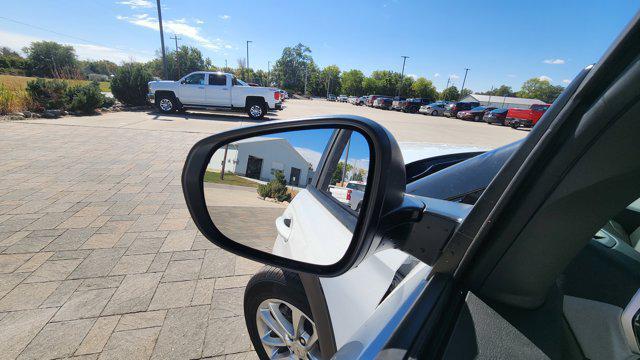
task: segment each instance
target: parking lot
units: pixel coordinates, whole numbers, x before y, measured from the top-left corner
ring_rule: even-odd
[[[108,359],[189,358],[248,359],[254,357],[245,328],[242,306],[243,286],[260,265],[234,256],[213,246],[199,233],[190,219],[182,194],[180,176],[185,156],[192,144],[205,136],[235,127],[255,124],[243,114],[186,113],[161,116],[153,112],[116,112],[97,116],[0,122],[0,298],[0,359],[25,358],[43,359],[81,356],[85,359]],[[288,100],[284,111],[268,115],[269,119],[287,119],[330,114],[350,114],[368,117],[385,125],[401,144],[422,143],[493,148],[523,138],[528,132],[497,126],[418,114],[407,114],[317,100]],[[253,206],[248,199],[245,208]]]

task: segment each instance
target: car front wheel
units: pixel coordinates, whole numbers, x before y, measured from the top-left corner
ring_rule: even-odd
[[[163,113],[171,113],[177,110],[177,103],[176,98],[172,96],[167,94],[163,94],[159,96],[158,97],[156,101],[157,105],[159,111]]]
[[[317,330],[303,287],[296,275],[275,267],[266,266],[252,277],[246,287],[244,297],[244,309],[246,325],[253,345],[260,359],[292,358],[301,359],[321,359]]]

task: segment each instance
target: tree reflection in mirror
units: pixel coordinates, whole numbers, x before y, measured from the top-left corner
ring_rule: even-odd
[[[353,237],[353,233],[364,198],[367,179],[370,170],[368,141],[357,131],[341,129],[313,129],[278,133],[238,140],[223,146],[215,151],[210,160],[204,176],[204,193],[208,211],[216,228],[229,239],[241,244],[286,258],[315,264],[330,265],[340,260],[344,255]]]

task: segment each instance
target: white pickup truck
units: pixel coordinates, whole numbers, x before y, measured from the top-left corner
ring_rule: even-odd
[[[193,72],[177,81],[149,81],[149,89],[148,98],[151,103],[155,103],[160,112],[168,113],[189,108],[195,109],[244,111],[253,119],[262,119],[269,110],[282,110],[282,101],[280,92],[272,88],[250,86],[237,78],[232,74],[217,72]]]
[[[351,209],[355,211],[359,211],[364,196],[364,192],[366,188],[366,184],[364,182],[354,181],[349,181],[344,188],[332,185],[328,187],[332,197],[343,203],[348,205]]]

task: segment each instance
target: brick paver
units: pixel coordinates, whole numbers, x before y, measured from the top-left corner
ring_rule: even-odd
[[[180,174],[188,148],[206,134],[103,127],[68,126],[57,124],[32,124],[21,122],[0,122],[0,359],[45,359],[75,357],[86,359],[192,359],[214,357],[233,359],[255,359],[245,328],[242,307],[243,286],[260,265],[232,255],[213,246],[197,231],[186,209],[180,183]]]

